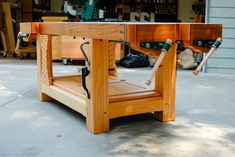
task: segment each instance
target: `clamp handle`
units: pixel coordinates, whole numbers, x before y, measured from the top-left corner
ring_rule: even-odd
[[[197,76],[200,72],[203,67],[207,62],[214,52],[218,49],[222,42],[222,38],[218,37],[220,38],[217,38],[217,39],[212,46],[210,50],[206,56],[197,68],[197,69],[193,71],[193,74]]]
[[[86,85],[86,78],[89,74],[89,71],[87,67],[83,67],[85,68],[82,68],[82,85],[84,90],[85,90],[87,94],[87,98],[90,99],[90,94]]]
[[[157,61],[154,66],[146,82],[146,85],[150,85],[152,80],[155,75],[155,74],[157,71],[160,65],[164,59],[165,56],[167,52],[168,52],[172,45],[172,41],[173,40],[167,39],[163,46],[162,50],[159,57],[158,57]]]

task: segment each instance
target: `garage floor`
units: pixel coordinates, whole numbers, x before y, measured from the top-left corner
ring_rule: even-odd
[[[176,103],[177,117],[176,121],[167,123],[161,123],[154,120],[151,114],[147,114],[136,116],[121,118],[111,121],[111,130],[109,133],[94,135],[87,131],[85,125],[85,118],[79,114],[55,101],[42,103],[37,99],[37,80],[36,61],[32,60],[6,59],[0,58],[0,157],[94,157],[113,156],[130,157],[134,156],[145,157],[151,156],[158,157],[231,157],[235,157],[235,75],[202,74],[198,77],[194,77],[190,71],[179,71],[177,75],[177,96]],[[149,68],[139,69],[126,69],[120,68],[120,75],[129,74],[129,77],[138,81],[143,82],[150,70]],[[65,74],[77,71],[76,66],[64,66],[59,63],[55,63],[55,74]]]

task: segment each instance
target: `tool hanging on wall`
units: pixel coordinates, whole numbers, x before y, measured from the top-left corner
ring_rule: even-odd
[[[155,64],[146,82],[146,85],[150,85],[152,80],[155,75],[155,74],[157,71],[165,56],[167,52],[168,52],[172,45],[172,40],[168,39],[167,40],[165,43],[159,56],[156,63]]]
[[[222,42],[222,38],[218,37],[220,38],[217,38],[217,39],[212,46],[210,50],[206,56],[202,61],[199,66],[198,66],[196,70],[194,70],[193,74],[196,75],[198,75],[203,67],[206,63],[208,60],[217,49],[218,49]]]

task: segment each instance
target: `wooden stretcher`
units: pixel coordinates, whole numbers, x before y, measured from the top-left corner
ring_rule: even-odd
[[[109,131],[110,119],[126,116],[144,113],[153,112],[157,120],[164,122],[175,120],[175,103],[176,81],[176,52],[177,44],[173,43],[156,73],[154,89],[150,89],[144,85],[121,79],[115,77],[115,73],[109,73],[109,69],[114,63],[115,59],[112,59],[114,55],[113,46],[113,42],[130,43],[131,47],[144,53],[149,55],[156,56],[160,54],[160,51],[140,47],[140,43],[146,41],[165,41],[170,38],[173,41],[182,40],[189,46],[194,39],[210,39],[214,40],[222,36],[222,25],[218,24],[171,24],[151,23],[147,24],[139,23],[23,23],[21,31],[24,32],[37,34],[37,56],[39,88],[39,97],[41,101],[47,101],[52,99],[56,99],[65,105],[80,113],[86,117],[86,125],[88,130],[93,133],[101,133]],[[86,83],[90,96],[90,99],[82,86],[82,80],[81,76],[72,76],[54,77],[52,71],[52,35],[60,35],[84,37],[90,44],[85,48],[90,62],[89,71],[87,78]],[[208,51],[210,49],[198,47],[204,51]]]

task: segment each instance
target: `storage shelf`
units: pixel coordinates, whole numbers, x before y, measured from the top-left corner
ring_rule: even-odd
[[[124,101],[140,99],[147,98],[158,97],[162,96],[157,92],[142,85],[140,85],[136,83],[129,82],[125,80],[112,77],[109,77],[109,90],[108,88],[109,94],[109,101],[110,103]],[[63,77],[55,77],[53,80],[53,86],[54,86],[63,90],[69,93],[84,99],[86,98],[86,93],[82,86],[82,80],[81,76],[65,76]]]

